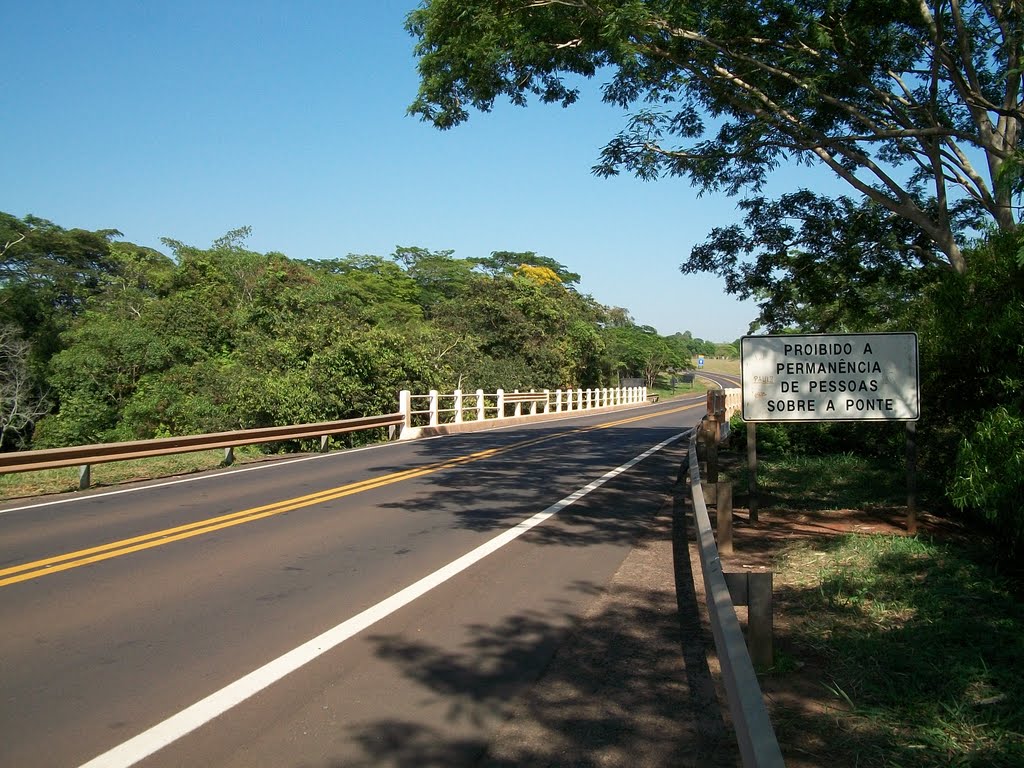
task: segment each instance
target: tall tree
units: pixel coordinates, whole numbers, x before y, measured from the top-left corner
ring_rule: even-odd
[[[443,129],[464,122],[470,108],[489,111],[500,96],[524,106],[531,96],[568,106],[579,98],[578,79],[608,73],[603,100],[633,110],[626,128],[605,146],[595,172],[610,175],[625,170],[647,179],[666,174],[687,177],[703,191],[759,189],[769,172],[785,162],[820,163],[878,205],[908,221],[927,236],[933,254],[959,273],[967,269],[954,208],[966,200],[1003,231],[1017,226],[1010,185],[996,185],[1002,166],[1014,156],[1024,115],[1021,102],[1024,5],[1014,0],[741,0],[726,3],[689,0],[428,0],[407,19],[407,28],[418,40],[420,91],[409,110]]]

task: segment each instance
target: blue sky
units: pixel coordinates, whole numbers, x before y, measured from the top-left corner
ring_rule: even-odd
[[[756,308],[724,294],[720,280],[710,276],[683,276],[677,266],[713,227],[736,221],[735,200],[716,195],[699,198],[684,180],[597,179],[590,171],[602,146],[624,123],[624,114],[592,97],[569,109],[535,104],[525,110],[503,105],[445,133],[405,114],[418,86],[411,40],[402,24],[416,0],[249,2],[38,1],[5,4],[5,99],[0,209],[17,216],[35,214],[68,228],[118,228],[127,240],[163,250],[161,236],[204,247],[232,228],[252,226],[248,247],[303,259],[339,257],[351,253],[389,254],[399,245],[454,250],[457,257],[482,256],[495,250],[534,251],[557,260],[582,275],[581,290],[604,304],[627,307],[637,322],[654,326],[664,335],[684,330],[713,341],[730,341],[744,334]],[[785,171],[773,186],[795,188]]]

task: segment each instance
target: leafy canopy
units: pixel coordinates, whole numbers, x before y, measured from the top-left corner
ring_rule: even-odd
[[[771,171],[788,162],[821,163],[863,195],[926,234],[931,249],[959,273],[965,270],[961,209],[965,205],[982,213],[1001,230],[1016,227],[1011,185],[995,183],[1002,167],[1014,157],[1024,111],[1021,107],[1022,4],[1003,0],[601,0],[429,0],[407,17],[407,28],[418,40],[420,90],[409,111],[445,130],[467,120],[470,109],[489,111],[500,97],[522,106],[532,98],[568,106],[580,98],[579,79],[607,75],[603,100],[633,111],[624,129],[607,144],[594,171],[607,176],[627,170],[643,178],[683,175],[703,191],[759,189]]]

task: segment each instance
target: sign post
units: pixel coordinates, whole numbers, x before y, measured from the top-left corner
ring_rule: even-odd
[[[908,532],[916,532],[916,483],[913,441],[915,423],[920,417],[920,390],[918,368],[918,346],[916,333],[879,333],[871,334],[745,336],[741,339],[742,415],[747,423],[768,422],[856,421],[899,421],[907,423],[908,455]]]

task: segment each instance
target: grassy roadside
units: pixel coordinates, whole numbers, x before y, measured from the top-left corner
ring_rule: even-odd
[[[939,532],[909,537],[896,530],[866,533],[863,521],[899,505],[903,478],[878,463],[846,454],[839,456],[762,459],[759,465],[767,527],[783,528],[788,521],[811,521],[811,525],[795,526],[771,548],[775,575],[777,667],[766,674],[765,682],[781,742],[788,742],[795,753],[813,753],[834,766],[1024,766],[1024,616],[1019,587],[1001,578],[990,565],[984,542]]]
[[[712,373],[739,375],[741,371],[741,361],[738,359],[728,359],[710,358],[706,357],[703,370]],[[691,366],[694,370],[697,370],[697,361],[695,357],[692,361]]]
[[[663,399],[693,394],[706,391],[709,387],[708,382],[697,376],[693,382],[687,383],[681,382],[682,374],[670,374],[662,371],[657,377],[653,387],[649,388],[649,394],[657,394]],[[719,373],[735,375],[740,375],[740,361],[720,359],[707,358],[702,370],[711,373]],[[691,361],[690,372],[698,372],[696,357]],[[670,385],[673,378],[677,380],[675,388]]]

